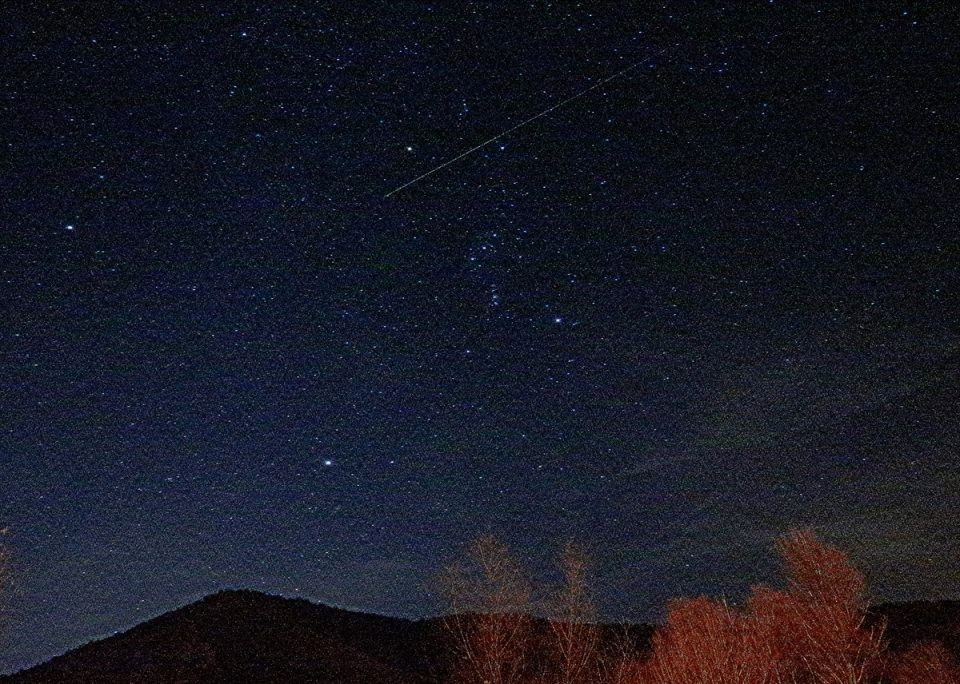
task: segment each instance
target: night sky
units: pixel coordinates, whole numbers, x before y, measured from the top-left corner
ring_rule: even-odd
[[[600,608],[605,618],[658,619],[667,597],[703,593],[741,597],[751,583],[774,578],[771,540],[793,526],[809,525],[848,551],[869,575],[876,599],[960,598],[960,423],[960,225],[960,7],[952,3],[512,3],[497,2],[239,3],[5,3],[0,13],[0,107],[3,111],[0,210],[0,465],[0,528],[18,566],[0,668],[20,668],[226,587],[250,588],[385,614],[422,617],[442,609],[427,580],[477,532],[497,532],[541,575],[566,536],[586,541],[595,559]],[[389,191],[633,64],[638,66],[387,198]]]

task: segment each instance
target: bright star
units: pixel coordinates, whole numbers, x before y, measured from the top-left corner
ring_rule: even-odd
[[[71,231],[75,230],[75,226],[73,224],[69,224],[65,226],[65,228],[66,230]]]
[[[333,461],[329,459],[325,459],[324,461],[323,459],[323,465],[328,467],[333,465]]]

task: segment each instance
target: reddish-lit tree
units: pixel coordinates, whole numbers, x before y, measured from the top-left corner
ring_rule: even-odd
[[[960,684],[960,668],[951,654],[941,644],[928,642],[914,646],[904,653],[897,656],[891,664],[889,680],[891,684]]]
[[[467,684],[505,684],[509,682],[547,684],[810,684],[960,684],[960,669],[941,644],[922,644],[902,654],[889,654],[884,638],[884,622],[866,620],[869,605],[866,580],[841,550],[821,541],[810,531],[792,531],[777,542],[786,581],[782,589],[757,585],[741,609],[704,597],[671,601],[665,626],[654,632],[650,657],[641,660],[627,637],[615,645],[601,640],[594,607],[586,587],[587,558],[580,548],[568,543],[560,559],[565,583],[555,595],[545,640],[534,644],[535,628],[529,613],[531,589],[508,549],[492,537],[481,537],[470,547],[467,566],[455,566],[447,572],[445,586],[456,611],[447,622],[460,654],[456,679]],[[542,648],[535,658],[533,648]]]
[[[558,684],[588,684],[599,681],[601,675],[599,657],[599,635],[596,610],[587,585],[587,575],[589,568],[589,560],[583,548],[572,541],[568,541],[561,552],[559,563],[563,576],[563,584],[550,603],[550,641],[553,666],[550,678]]]
[[[453,610],[444,622],[445,631],[452,637],[455,654],[454,680],[459,684],[508,684],[524,681],[530,668],[528,656],[532,644],[531,587],[521,567],[507,546],[492,535],[482,535],[468,547],[465,562],[449,566],[441,576],[441,587]]]
[[[865,579],[842,551],[818,540],[811,531],[796,531],[782,537],[777,546],[784,563],[787,587],[776,615],[780,622],[780,648],[786,655],[791,667],[804,681],[845,684],[876,681],[883,672],[885,645],[883,641],[884,623],[879,623],[867,628],[866,621],[869,603]]]
[[[745,669],[746,662],[742,652],[744,629],[744,617],[724,604],[702,597],[676,600],[669,605],[667,624],[653,635],[653,653],[643,674],[649,684],[704,684],[722,682],[753,683]]]
[[[646,663],[639,650],[635,639],[625,625],[614,637],[600,647],[599,667],[600,671],[600,681],[606,684],[633,684],[646,681],[644,671]]]
[[[706,598],[677,601],[671,604],[666,625],[654,635],[654,650],[642,681],[658,684],[701,684],[724,682],[743,684],[862,684],[878,682],[884,666],[883,624],[865,627],[867,601],[866,582],[841,551],[818,540],[812,532],[800,531],[787,534],[776,545],[783,559],[787,583],[785,590],[756,587],[743,612]]]

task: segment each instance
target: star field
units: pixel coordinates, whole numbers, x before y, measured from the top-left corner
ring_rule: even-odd
[[[417,617],[441,611],[428,579],[472,535],[495,531],[542,570],[561,539],[575,535],[593,549],[600,607],[607,618],[656,619],[667,597],[700,593],[736,595],[771,575],[769,543],[790,526],[811,525],[854,555],[882,600],[959,596],[957,514],[959,507],[960,240],[954,199],[960,196],[957,9],[949,3],[871,3],[865,6],[689,3],[435,3],[110,5],[80,2],[54,10],[26,1],[0,10],[4,128],[0,220],[0,402],[0,521],[18,568],[0,666],[15,670],[225,587],[252,588],[376,612]],[[386,198],[387,192],[642,59],[636,68]]]

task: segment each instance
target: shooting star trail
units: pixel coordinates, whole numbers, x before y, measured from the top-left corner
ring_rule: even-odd
[[[605,78],[593,85],[565,99],[488,139],[424,173],[410,181],[392,190],[383,196],[387,198],[465,157],[495,141],[558,109],[597,88],[647,63],[666,52],[670,48],[665,48]]]

